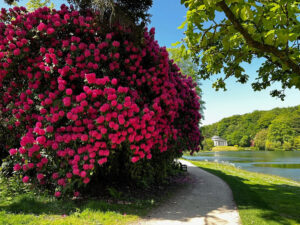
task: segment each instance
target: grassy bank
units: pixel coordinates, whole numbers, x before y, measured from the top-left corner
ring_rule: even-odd
[[[230,151],[234,152],[239,151],[257,151],[259,150],[253,147],[244,147],[228,146],[217,146],[215,147],[214,147],[210,150],[200,150],[199,152],[195,152],[194,151],[193,156],[199,156],[203,153],[208,152],[213,152],[226,151]],[[182,153],[184,154],[182,155],[189,156],[190,156],[190,152],[186,151]]]
[[[183,184],[177,182],[178,178],[179,180],[185,175],[180,175],[171,179],[170,182],[160,186],[143,189],[139,189],[134,192],[132,190],[128,193],[116,191],[111,191],[112,195],[104,195],[101,197],[84,199],[68,200],[60,200],[48,195],[37,194],[28,190],[14,181],[8,184],[0,179],[0,225],[8,224],[13,225],[25,224],[40,225],[50,224],[65,225],[114,225],[131,224],[147,214],[152,208],[157,206],[166,199],[176,192]],[[10,188],[7,187],[9,184]]]
[[[206,162],[192,161],[192,163],[205,170],[216,175],[225,181],[230,187],[232,189],[234,198],[237,205],[242,222],[243,225],[253,224],[262,225],[277,225],[300,224],[300,183],[281,177],[250,172],[236,168],[232,166],[210,162]]]
[[[143,202],[137,203],[133,203],[130,205],[125,205],[118,203],[110,203],[100,200],[78,201],[59,201],[48,197],[25,195],[21,195],[8,201],[2,200],[0,204],[0,224],[46,224],[75,224],[126,224],[139,218],[139,216],[143,215],[144,210],[149,206],[149,203],[143,204]]]
[[[258,151],[258,149],[254,147],[247,147],[231,146],[217,146],[213,147],[211,151]]]
[[[35,195],[32,193],[28,193],[24,194],[20,194],[15,196],[1,196],[0,203],[0,225],[9,224],[13,225],[26,224],[42,225],[47,224],[55,224],[59,225],[64,224],[72,225],[83,224],[99,224],[103,225],[118,224],[127,224],[138,219],[147,213],[149,209],[153,206],[154,202],[148,199],[139,200],[133,199],[121,201],[112,201],[100,199],[78,200],[58,200],[49,196]]]

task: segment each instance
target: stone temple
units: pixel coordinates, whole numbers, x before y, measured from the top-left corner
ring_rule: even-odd
[[[214,136],[210,139],[212,139],[214,143],[214,146],[227,146],[227,141],[224,139],[218,136]]]

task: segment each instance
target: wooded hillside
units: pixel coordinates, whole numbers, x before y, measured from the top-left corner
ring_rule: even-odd
[[[215,135],[221,136],[227,140],[229,145],[238,145],[243,147],[247,147],[253,145],[260,149],[273,150],[278,149],[285,150],[300,149],[300,104],[299,106],[284,108],[277,108],[267,111],[254,111],[254,112],[242,115],[235,115],[224,119],[214,124],[205,126],[202,128],[205,138],[210,138]]]

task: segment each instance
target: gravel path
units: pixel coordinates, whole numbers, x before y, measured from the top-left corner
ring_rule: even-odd
[[[189,175],[192,181],[187,187],[179,191],[170,199],[162,205],[154,210],[145,218],[137,223],[139,225],[185,225],[189,224],[202,225],[222,225],[224,224],[237,225],[241,224],[238,212],[234,202],[231,190],[225,182],[219,178],[195,166],[189,162],[181,160],[183,164],[187,165]]]

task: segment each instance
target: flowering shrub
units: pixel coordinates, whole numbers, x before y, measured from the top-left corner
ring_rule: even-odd
[[[10,148],[9,153],[14,163],[14,171],[21,174],[23,182],[46,187],[54,191],[54,196],[59,197],[66,192],[72,192],[78,197],[78,188],[104,173],[109,174],[113,167],[126,168],[128,174],[148,174],[145,170],[153,162],[159,173],[160,162],[172,162],[175,157],[179,157],[182,150],[189,149],[193,151],[197,150],[201,137],[198,127],[200,118],[199,109],[199,98],[194,90],[195,86],[191,79],[181,74],[178,67],[169,60],[166,48],[160,48],[154,38],[154,28],[149,32],[145,31],[142,43],[131,42],[131,30],[117,25],[107,29],[100,26],[96,19],[96,15],[85,11],[84,16],[72,8],[62,5],[60,10],[41,8],[33,12],[28,12],[23,7],[0,11],[0,104],[1,114],[5,120],[5,127],[11,131],[11,138],[19,143],[18,147]]]

